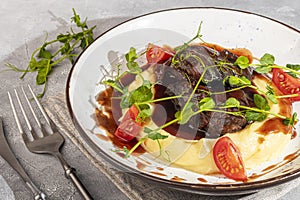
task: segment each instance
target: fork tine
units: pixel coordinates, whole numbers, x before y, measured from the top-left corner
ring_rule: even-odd
[[[30,141],[28,137],[25,133],[22,133],[22,137],[25,144],[28,144]]]
[[[43,136],[45,137],[49,135],[50,135],[49,131],[47,131],[44,124],[42,125],[41,126],[41,131]]]
[[[18,115],[17,115],[15,107],[13,102],[12,99],[10,92],[8,92],[8,95],[11,106],[14,116],[16,122],[20,133],[23,135],[24,133],[23,129],[20,122]]]
[[[28,105],[31,111],[31,112],[33,115],[35,119],[35,120],[40,128],[41,128],[41,124],[35,113],[31,104],[29,101],[29,100],[25,92],[23,87],[21,87],[23,94]]]
[[[32,127],[31,126],[28,118],[21,102],[17,91],[15,88],[14,90],[16,97],[17,100],[21,109],[21,111],[25,120],[29,130],[32,131]]]
[[[29,84],[28,87],[34,99],[38,106],[38,107],[43,115],[45,119],[49,126],[50,125],[51,127],[51,124],[48,116],[40,103],[33,92]]]

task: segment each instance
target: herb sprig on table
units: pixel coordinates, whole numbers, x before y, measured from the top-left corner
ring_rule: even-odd
[[[20,68],[10,63],[6,63],[6,66],[12,70],[19,72],[23,72],[20,78],[23,79],[27,73],[32,72],[37,72],[36,79],[36,85],[44,85],[43,91],[37,96],[42,98],[46,91],[48,77],[54,67],[58,66],[61,62],[67,59],[73,64],[76,58],[82,50],[89,46],[94,39],[93,36],[93,31],[96,26],[88,28],[87,21],[87,17],[82,21],[80,17],[73,8],[73,16],[70,21],[73,22],[80,31],[76,32],[70,27],[70,31],[63,34],[59,34],[54,40],[47,41],[48,35],[42,45],[33,51],[26,69]]]

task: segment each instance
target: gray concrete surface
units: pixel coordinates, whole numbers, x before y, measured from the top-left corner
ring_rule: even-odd
[[[49,32],[49,38],[67,30],[72,16],[71,8],[74,7],[81,16],[88,16],[90,25],[99,25],[95,32],[96,36],[113,26],[131,17],[158,10],[177,7],[198,6],[214,6],[240,9],[264,15],[273,18],[300,29],[300,6],[298,0],[267,0],[263,1],[243,0],[199,0],[195,1],[181,0],[125,0],[121,1],[115,0],[92,0],[70,1],[52,0],[48,1],[32,0],[1,0],[0,9],[0,71],[5,69],[4,63],[11,62],[19,66],[25,66],[33,49],[44,40],[45,32]],[[0,73],[0,114],[4,119],[4,125],[8,135],[8,139],[16,155],[37,185],[49,195],[49,199],[65,199],[76,200],[82,199],[71,183],[65,179],[63,172],[55,159],[49,156],[33,155],[26,150],[12,118],[6,93],[14,88],[29,83],[34,86],[34,75],[29,75],[23,80],[18,79],[20,74],[13,72]],[[67,140],[62,152],[70,164],[76,168],[81,179],[95,199],[128,199],[125,195],[109,180],[91,164],[71,142]],[[0,199],[28,200],[33,198],[18,175],[4,160],[0,157]],[[66,78],[72,65],[64,63],[63,67],[56,67],[49,81],[46,97],[64,92]],[[295,200],[300,198],[300,186],[285,195],[281,200]],[[35,91],[40,92],[42,87],[35,87]],[[215,199],[223,199],[219,197]]]

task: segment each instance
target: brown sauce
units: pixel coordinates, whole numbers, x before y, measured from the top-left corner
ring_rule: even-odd
[[[166,176],[168,175],[158,172],[153,172],[155,171],[151,172],[150,173],[160,176]]]
[[[251,180],[259,178],[285,165],[289,163],[299,157],[300,153],[300,148],[299,150],[284,157],[283,161],[280,162],[276,164],[270,166],[264,169],[263,169],[261,174],[257,174],[255,173],[248,177],[248,181]],[[284,173],[285,173],[285,171],[281,172]],[[289,171],[291,170],[286,170]]]
[[[136,161],[136,165],[137,169],[142,170],[144,170],[147,166],[147,165],[137,160]]]
[[[266,140],[262,137],[259,137],[258,139],[258,143],[261,144]]]
[[[161,167],[157,167],[158,170],[163,171],[165,169]]]
[[[282,119],[278,118],[271,118],[264,122],[263,125],[256,131],[260,134],[265,135],[276,133],[280,133],[288,134],[292,132],[292,128],[291,126],[287,126],[282,123]]]
[[[261,171],[264,171],[262,172],[273,170],[271,169],[276,168],[277,165],[271,165],[269,166]]]
[[[197,178],[198,181],[206,183],[207,182],[208,182],[206,179],[202,178]]]
[[[180,182],[185,181],[187,180],[182,178],[181,178],[177,176],[174,176],[174,177],[169,180]]]
[[[104,135],[100,134],[95,134],[98,138],[104,141],[110,141],[112,140],[108,137]]]
[[[296,138],[297,134],[296,130],[293,130],[291,137],[291,139],[292,139]]]
[[[284,157],[284,160],[289,162],[297,158],[298,156],[299,158],[300,152],[300,148],[299,150],[295,152]]]

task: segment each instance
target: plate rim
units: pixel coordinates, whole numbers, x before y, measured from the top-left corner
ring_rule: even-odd
[[[177,189],[188,191],[195,193],[203,194],[224,195],[228,192],[231,192],[227,195],[234,195],[252,193],[260,189],[271,187],[287,182],[300,177],[300,168],[280,175],[262,180],[250,182],[243,183],[221,184],[214,184],[192,183],[178,182],[165,179],[155,176],[146,173],[142,171],[139,171],[128,166],[123,165],[104,151],[92,141],[90,137],[86,133],[83,129],[75,116],[71,105],[70,98],[70,85],[72,77],[75,67],[77,63],[81,57],[86,51],[89,48],[87,47],[80,53],[70,69],[66,82],[65,97],[67,107],[70,116],[76,128],[80,135],[92,149],[94,151],[103,158],[115,167],[119,169],[125,170],[125,172],[132,172],[132,174],[140,178],[144,177],[145,178],[150,181],[153,181],[160,184]],[[208,6],[198,7],[200,6],[190,6],[186,7],[181,7],[165,9],[154,11],[139,15],[135,17],[132,17],[113,26],[96,37],[92,43],[93,43],[114,29],[128,22],[154,14],[172,11],[181,10],[203,9],[212,10],[219,10],[235,12],[260,17],[272,21],[300,34],[300,30],[299,30],[294,27],[276,19],[249,11],[231,8]]]

